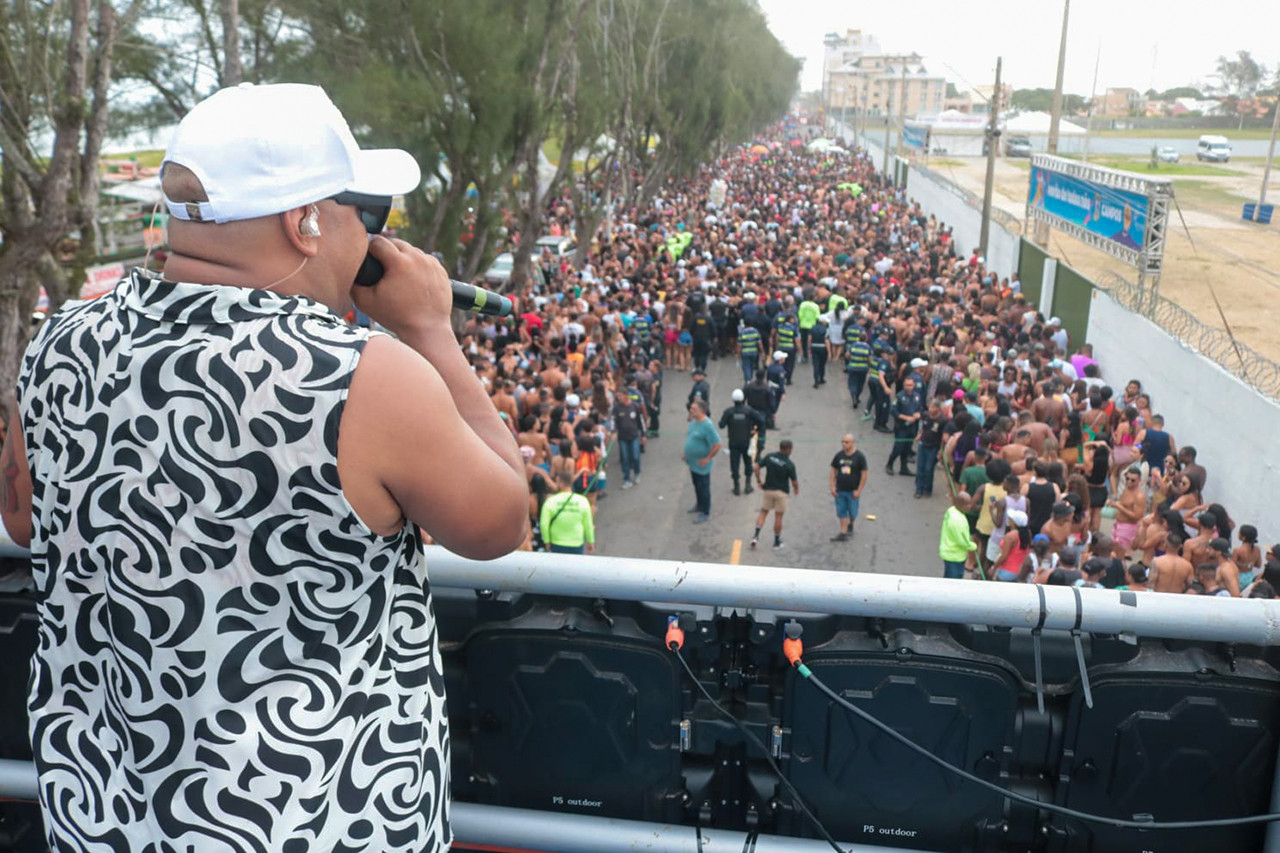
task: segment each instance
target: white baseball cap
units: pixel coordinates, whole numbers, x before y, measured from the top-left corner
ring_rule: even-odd
[[[181,120],[167,147],[163,164],[174,163],[192,171],[203,186],[209,201],[180,203],[165,199],[170,213],[177,219],[219,223],[268,216],[347,192],[386,197],[405,194],[417,188],[422,180],[419,165],[408,152],[397,149],[360,150],[341,112],[319,86],[299,84],[245,85],[222,89],[198,104]]]
[[[734,389],[731,394],[731,400],[734,402],[741,402],[745,399],[744,392],[740,389]]]
[[[1049,325],[1060,326],[1061,322],[1060,318],[1055,316],[1050,318],[1048,322]]]
[[[787,359],[787,353],[783,351],[779,350],[773,354],[773,359],[776,361],[781,361]]]

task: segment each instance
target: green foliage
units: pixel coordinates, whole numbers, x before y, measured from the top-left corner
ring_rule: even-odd
[[[1012,107],[1019,110],[1049,112],[1052,105],[1053,89],[1045,88],[1036,88],[1032,89],[1015,89],[1012,95],[1011,102]],[[1075,113],[1083,110],[1087,107],[1088,101],[1086,97],[1079,95],[1064,93],[1062,101],[1062,108],[1065,113]]]

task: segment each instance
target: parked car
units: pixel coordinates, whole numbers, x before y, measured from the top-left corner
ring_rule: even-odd
[[[500,253],[493,262],[484,272],[482,277],[488,283],[500,291],[506,286],[510,279],[514,264],[514,255],[510,253]],[[535,287],[540,288],[547,284],[541,267],[535,262],[530,265],[530,274]]]
[[[1226,137],[1219,135],[1207,134],[1199,137],[1197,148],[1197,159],[1203,161],[1216,162],[1229,163],[1232,148]]]
[[[485,281],[491,284],[504,284],[509,280],[514,264],[514,256],[510,253],[500,253],[489,267],[483,274]]]
[[[572,254],[577,248],[577,242],[570,237],[548,235],[538,238],[535,244],[535,252],[540,253],[545,249],[550,249],[553,255],[558,258]]]
[[[1025,136],[1011,136],[1005,139],[1005,156],[1014,157],[1030,157],[1032,153],[1032,145],[1030,139]]]
[[[1179,162],[1179,154],[1175,148],[1171,146],[1161,146],[1157,152],[1157,158],[1160,162],[1169,163],[1175,163]]]

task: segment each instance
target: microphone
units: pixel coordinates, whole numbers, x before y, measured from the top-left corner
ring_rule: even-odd
[[[453,308],[500,317],[510,316],[514,308],[511,299],[494,292],[468,284],[451,280],[452,298]],[[354,283],[361,286],[371,286],[377,284],[385,273],[384,266],[369,253],[357,272]]]
[[[457,281],[451,280],[453,307],[457,309],[500,317],[506,317],[512,313],[513,305],[511,299],[495,292]]]

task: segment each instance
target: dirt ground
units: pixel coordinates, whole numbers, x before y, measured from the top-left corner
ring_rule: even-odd
[[[1226,174],[1170,175],[1186,228],[1173,211],[1159,293],[1184,307],[1203,322],[1221,328],[1223,324],[1213,300],[1215,291],[1234,336],[1266,356],[1280,362],[1280,218],[1280,210],[1269,226],[1241,220],[1241,204],[1258,201],[1263,167],[1262,159],[1237,159],[1223,167],[1204,170]],[[1136,282],[1136,271],[1124,263],[1057,232],[1051,232],[1050,252],[1090,278],[1108,270]],[[1023,220],[1029,175],[1029,160],[997,159],[994,196],[996,206]],[[935,170],[981,196],[985,174],[985,158],[947,158],[929,165]],[[1280,162],[1273,166],[1267,201],[1280,207]],[[1127,168],[1145,174],[1145,161],[1136,157]],[[1119,168],[1122,158],[1108,157],[1106,165]],[[1195,158],[1184,158],[1184,166],[1194,170]]]

